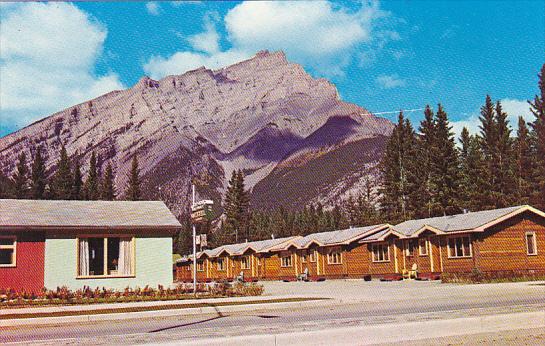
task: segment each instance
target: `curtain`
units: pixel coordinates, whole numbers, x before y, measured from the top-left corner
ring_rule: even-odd
[[[133,275],[132,265],[133,257],[133,253],[132,238],[120,238],[119,250],[118,271],[120,275]]]
[[[79,240],[79,275],[82,276],[88,276],[89,274],[89,246],[88,239],[86,238],[82,238],[80,239]]]

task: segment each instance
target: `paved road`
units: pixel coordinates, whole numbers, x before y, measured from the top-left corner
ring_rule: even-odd
[[[218,314],[202,316],[157,318],[74,325],[8,328],[0,331],[0,344],[10,342],[31,342],[54,345],[65,344],[117,344],[177,341],[192,341],[204,338],[256,334],[271,334],[318,330],[330,328],[392,324],[392,332],[397,332],[395,326],[400,323],[458,318],[463,317],[492,315],[545,310],[545,286],[533,284],[516,284],[464,286],[444,285],[433,283],[414,283],[409,286],[403,284],[377,283],[363,285],[359,282],[341,281],[324,284],[316,283],[305,288],[315,294],[343,300],[325,306],[296,309],[277,309],[259,310],[248,313]],[[304,288],[299,284],[267,284],[269,291],[279,290],[285,293],[289,291],[299,295]],[[397,293],[403,290],[407,294],[401,300]],[[331,287],[337,287],[337,290],[331,291]]]

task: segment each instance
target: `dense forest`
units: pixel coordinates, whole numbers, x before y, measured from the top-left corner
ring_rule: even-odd
[[[209,233],[209,247],[229,243],[312,233],[387,222],[394,223],[412,218],[430,217],[523,204],[530,204],[545,211],[545,63],[539,75],[539,94],[527,103],[535,118],[530,123],[519,117],[517,124],[510,124],[500,101],[495,102],[487,95],[481,108],[479,132],[472,135],[465,127],[458,138],[454,137],[447,112],[441,104],[434,108],[426,106],[423,119],[417,128],[400,112],[397,123],[389,140],[380,167],[380,185],[375,187],[370,181],[360,193],[334,205],[324,206],[320,204],[304,206],[301,210],[287,210],[281,206],[274,210],[253,210],[250,204],[250,192],[245,189],[243,171],[233,171],[222,205],[223,214],[207,224],[199,225],[198,233]],[[108,163],[103,173],[97,166],[97,157],[93,153],[89,163],[89,171],[84,181],[78,162],[71,162],[63,146],[55,171],[48,180],[40,148],[34,148],[30,166],[24,153],[19,156],[16,171],[12,177],[0,176],[0,198],[114,200],[118,196],[114,182],[114,168]],[[123,195],[128,200],[142,200],[138,162],[135,155]],[[175,237],[174,252],[187,253],[191,247],[191,224],[188,215],[181,215],[182,231]]]

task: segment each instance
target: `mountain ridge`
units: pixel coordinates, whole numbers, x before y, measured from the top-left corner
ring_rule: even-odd
[[[289,62],[283,52],[261,51],[251,58],[217,70],[202,67],[179,75],[171,75],[156,81],[144,75],[131,89],[116,90],[57,112],[0,139],[0,171],[9,176],[15,169],[16,157],[21,151],[31,155],[32,148],[42,146],[49,173],[54,170],[61,144],[65,145],[70,156],[80,163],[85,174],[90,153],[95,150],[101,159],[100,165],[109,160],[116,169],[115,181],[118,191],[122,191],[132,156],[137,153],[141,165],[146,197],[166,199],[172,205],[178,205],[188,197],[191,176],[204,175],[213,188],[207,190],[219,199],[232,170],[241,169],[248,173],[247,182],[249,189],[265,179],[277,166],[310,152],[323,151],[327,152],[351,142],[388,136],[393,126],[388,120],[376,117],[360,106],[342,101],[333,83],[322,78],[314,79],[299,65]],[[164,186],[176,190],[168,196],[157,196],[158,188]],[[173,162],[171,169],[182,170],[179,174],[167,174],[169,159]],[[170,177],[167,181],[155,182],[157,173]],[[353,160],[368,160],[367,155]],[[322,198],[316,195],[310,203]]]

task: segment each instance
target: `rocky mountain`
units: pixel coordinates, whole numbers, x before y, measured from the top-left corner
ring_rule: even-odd
[[[49,173],[54,171],[62,143],[73,160],[79,160],[85,173],[90,155],[94,151],[100,156],[100,165],[110,161],[116,170],[115,182],[119,192],[123,191],[132,155],[138,155],[146,198],[165,200],[177,214],[187,205],[191,179],[197,181],[199,194],[219,200],[233,169],[244,169],[248,187],[253,189],[253,204],[257,207],[283,206],[298,208],[310,202],[328,203],[343,197],[360,188],[367,179],[375,175],[375,167],[393,125],[388,120],[374,116],[359,106],[341,101],[334,85],[324,79],[314,79],[299,65],[287,61],[284,53],[261,51],[252,58],[218,70],[201,68],[178,75],[169,76],[157,81],[144,77],[130,89],[112,92],[63,110],[0,139],[0,170],[9,176],[15,168],[16,156],[23,151],[29,154],[38,146],[43,147]]]

